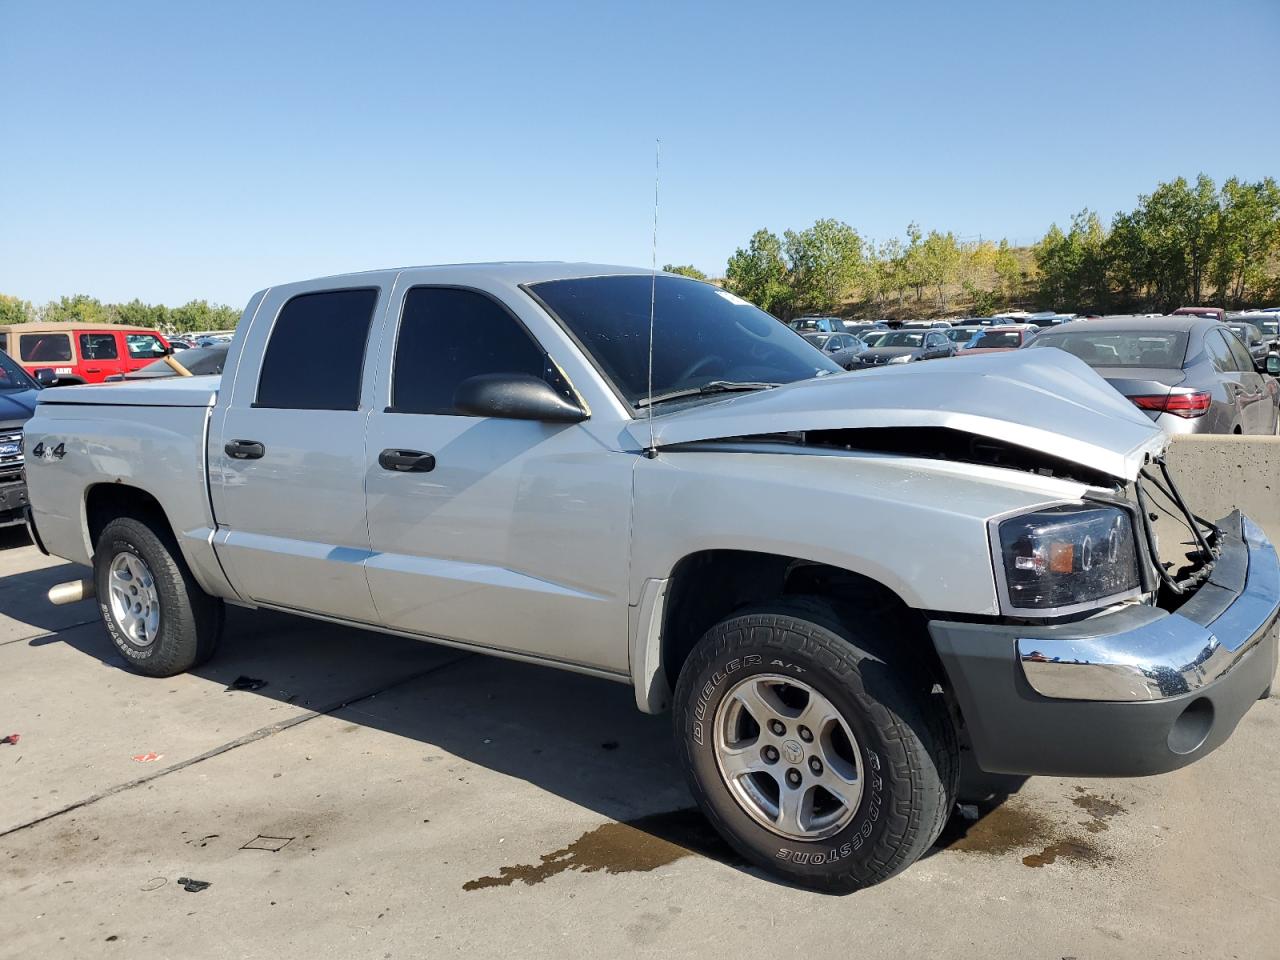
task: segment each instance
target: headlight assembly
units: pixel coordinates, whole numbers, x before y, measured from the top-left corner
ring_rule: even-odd
[[[1101,606],[1137,595],[1141,584],[1138,557],[1131,514],[1119,508],[1100,504],[1080,503],[1051,506],[1032,513],[993,522],[993,549],[998,573],[1002,575],[1002,606],[1008,606],[1007,613],[1046,616],[1060,615]]]
[[[887,363],[893,364],[909,362],[912,358],[910,354],[903,354],[891,358]]]

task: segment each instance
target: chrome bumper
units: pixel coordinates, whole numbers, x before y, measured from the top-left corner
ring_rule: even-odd
[[[1156,618],[1124,632],[1092,636],[1062,637],[1058,636],[1018,637],[1015,650],[1027,683],[1038,694],[1055,699],[1101,701],[1154,701],[1194,692],[1222,678],[1259,645],[1272,639],[1280,610],[1280,564],[1275,549],[1260,528],[1247,518],[1234,514],[1224,522],[1224,550],[1209,581],[1178,612]]]

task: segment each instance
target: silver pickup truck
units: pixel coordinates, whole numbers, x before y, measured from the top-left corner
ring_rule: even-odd
[[[114,645],[137,671],[161,677],[192,668],[215,652],[225,603],[282,610],[548,665],[631,684],[641,711],[672,710],[678,752],[702,811],[743,855],[799,884],[839,892],[882,881],[928,850],[955,803],[961,766],[988,774],[1141,775],[1176,769],[1219,747],[1271,682],[1276,667],[1280,566],[1262,531],[1239,513],[1208,523],[1185,506],[1162,463],[1166,435],[1082,363],[1058,350],[1035,350],[847,374],[781,323],[723,289],[677,276],[601,265],[515,263],[390,269],[270,287],[249,300],[221,376],[45,390],[25,434],[34,537],[46,552],[94,567],[78,594],[95,593]],[[1186,520],[1188,543],[1161,556],[1149,517],[1157,506]]]

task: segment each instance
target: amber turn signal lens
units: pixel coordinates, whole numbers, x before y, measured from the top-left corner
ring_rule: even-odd
[[[1074,544],[1070,542],[1050,542],[1049,547],[1049,568],[1052,573],[1067,574],[1073,571]]]

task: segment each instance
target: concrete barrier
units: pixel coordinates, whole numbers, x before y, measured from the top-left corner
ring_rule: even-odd
[[[1213,521],[1238,508],[1261,526],[1274,543],[1280,544],[1280,437],[1225,435],[1187,435],[1175,437],[1165,459],[1187,505],[1200,516]],[[1174,535],[1180,541],[1188,536],[1184,527],[1179,527],[1163,516],[1156,526],[1161,538]],[[1162,512],[1157,502],[1156,512]]]

